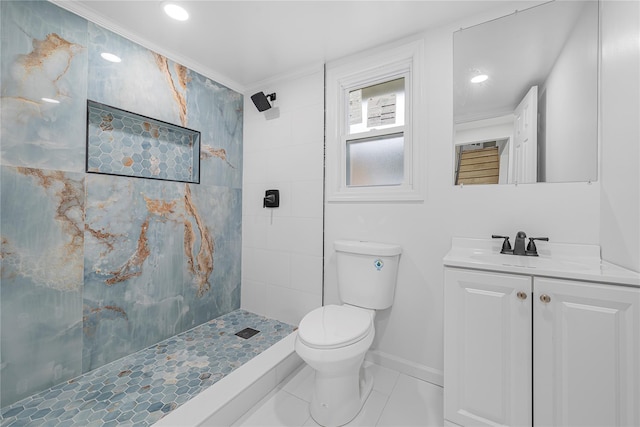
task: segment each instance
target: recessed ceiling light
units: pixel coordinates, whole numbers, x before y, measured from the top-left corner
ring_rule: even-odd
[[[186,21],[189,17],[188,12],[182,7],[175,3],[171,2],[163,2],[163,8],[166,14],[172,18],[181,21]]]
[[[58,104],[61,102],[58,100],[50,98],[42,97],[41,100],[48,103],[54,104]]]
[[[480,74],[475,76],[469,80],[473,83],[480,83],[485,81],[489,78],[488,75],[484,74]]]
[[[102,52],[104,53],[101,53],[101,57],[106,60],[110,62],[118,63],[122,61],[121,58],[114,54],[106,52]]]

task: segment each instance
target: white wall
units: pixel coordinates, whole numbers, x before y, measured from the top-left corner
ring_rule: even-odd
[[[400,243],[403,251],[394,306],[377,315],[373,357],[442,385],[443,353],[443,273],[441,260],[448,250],[452,236],[487,237],[494,233],[514,234],[519,230],[559,242],[602,244],[603,259],[640,271],[640,163],[638,117],[640,113],[638,94],[639,57],[638,2],[603,2],[602,124],[601,182],[453,187],[452,182],[453,167],[452,130],[452,32],[513,11],[504,9],[424,34],[425,46],[427,109],[424,119],[427,186],[425,203],[365,204],[328,203],[326,207],[324,247],[326,252],[325,271],[326,303],[338,303],[332,242],[337,239],[350,238]],[[322,231],[321,227],[322,173],[322,77],[319,71],[305,77],[290,79],[255,89],[276,92],[283,112],[280,120],[272,123],[256,112],[247,95],[245,109],[245,166],[243,230],[243,273],[242,308],[294,323],[305,313],[320,303],[320,264]],[[264,189],[279,185],[291,191],[290,197],[283,196],[283,209],[274,213],[274,222],[261,206]],[[314,189],[305,200],[304,182]],[[292,226],[306,220],[311,228]],[[284,167],[280,162],[296,162],[301,165]],[[291,223],[285,233],[280,226],[283,221]],[[300,267],[299,258],[307,260],[309,267]],[[308,207],[311,211],[301,216],[295,213]],[[290,250],[281,242],[291,243],[298,249]]]
[[[241,308],[292,324],[298,324],[303,315],[322,304],[323,197],[324,117],[324,73],[322,65],[311,70],[276,81],[265,82],[258,87],[245,93],[243,211],[242,278]],[[279,117],[267,120],[266,115],[278,111],[274,108],[265,113],[259,113],[249,97],[257,91],[276,92],[277,98],[273,105],[279,109]],[[280,207],[273,209],[262,208],[264,193],[267,189],[280,189]]]
[[[453,144],[455,145],[489,141],[499,139],[512,138],[514,130],[514,114],[510,114],[494,118],[462,123],[455,125],[454,132],[454,139]]]
[[[602,136],[601,159],[601,239],[602,257],[609,261],[640,272],[640,77],[640,2],[606,1],[602,3],[602,54],[601,109]]]
[[[359,239],[397,243],[403,247],[394,306],[376,317],[376,337],[373,347],[373,357],[380,361],[442,385],[443,355],[443,278],[442,258],[449,249],[452,236],[482,237],[487,239],[493,233],[513,235],[520,229],[532,236],[548,236],[551,241],[598,244],[600,226],[600,185],[583,183],[539,184],[455,187],[452,183],[453,170],[452,61],[452,32],[513,11],[505,9],[431,31],[424,35],[426,71],[424,77],[427,109],[422,120],[425,139],[415,143],[424,144],[427,183],[425,203],[374,203],[365,204],[327,203],[325,216],[325,304],[338,302],[335,269],[335,256],[331,243],[337,239]]]
[[[593,28],[593,23],[597,22],[597,4],[590,4],[584,7],[582,13],[567,40],[541,90],[540,95],[544,96],[542,126],[539,143],[543,149],[544,159],[542,164],[544,181],[549,182],[584,181],[597,179],[597,111],[591,107],[597,104],[597,91],[592,89],[597,88],[597,50],[593,49],[597,42],[597,33]]]

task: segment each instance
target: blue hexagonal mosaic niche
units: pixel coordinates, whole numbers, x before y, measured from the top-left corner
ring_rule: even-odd
[[[87,106],[87,155],[86,172],[128,176],[143,178],[195,183],[200,183],[200,132],[188,129],[89,100]]]

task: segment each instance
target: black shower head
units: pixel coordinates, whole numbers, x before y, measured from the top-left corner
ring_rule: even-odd
[[[261,91],[251,96],[252,101],[260,113],[261,112],[266,111],[272,107],[269,100],[274,101],[276,100],[276,94],[275,92],[271,94],[266,95]]]

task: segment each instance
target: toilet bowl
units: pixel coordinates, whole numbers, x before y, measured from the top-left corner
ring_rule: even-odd
[[[371,392],[373,385],[372,377],[360,371],[366,352],[372,344],[375,333],[374,323],[375,311],[345,304],[340,306],[332,305],[321,307],[307,314],[300,324],[295,345],[296,352],[315,372],[314,388],[310,409],[311,416],[321,426],[338,426],[346,424],[357,415]]]
[[[343,305],[330,305],[318,308],[307,314],[300,323],[295,344],[296,353],[315,371],[314,389],[310,406],[310,415],[321,426],[340,426],[349,422],[359,413],[373,386],[373,378],[365,373],[362,364],[366,353],[373,341],[375,333],[374,322],[376,310],[387,309],[392,305],[401,250],[400,246],[373,242],[341,240],[334,242],[339,294]]]

